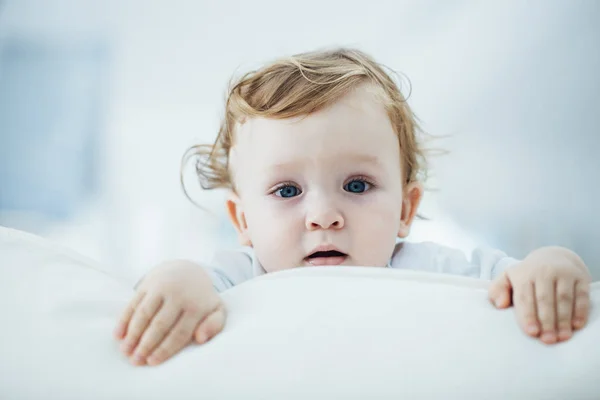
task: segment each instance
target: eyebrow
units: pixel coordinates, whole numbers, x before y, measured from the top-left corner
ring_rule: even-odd
[[[379,157],[371,155],[361,154],[345,154],[332,154],[332,158],[331,162],[336,162],[335,160],[343,159],[346,161],[351,161],[355,162],[359,164],[372,164],[376,166],[380,166],[381,162],[379,161]],[[273,168],[280,169],[285,169],[299,166],[305,163],[310,158],[301,158],[303,159],[292,161],[286,162],[282,162],[269,165],[269,169]]]

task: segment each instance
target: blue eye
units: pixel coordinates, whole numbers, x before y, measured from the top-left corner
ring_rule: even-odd
[[[344,186],[344,190],[351,193],[356,193],[358,194],[366,192],[370,187],[371,185],[367,182],[363,180],[356,179],[351,181]]]
[[[275,194],[279,197],[285,198],[289,198],[297,196],[301,193],[300,189],[295,186],[290,185],[286,185],[279,188],[275,191]]]

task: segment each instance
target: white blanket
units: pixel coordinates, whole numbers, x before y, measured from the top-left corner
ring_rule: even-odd
[[[117,317],[133,293],[132,289],[102,272],[93,262],[34,236],[0,227],[0,399],[181,399],[484,399],[600,399],[600,283],[592,284],[592,310],[588,326],[567,342],[549,347],[522,334],[517,325],[513,310],[497,311],[487,302],[486,282],[465,278],[374,268],[307,268],[267,275],[236,287],[222,295],[230,312],[225,331],[205,346],[191,346],[159,367],[132,367],[120,353],[111,333]]]

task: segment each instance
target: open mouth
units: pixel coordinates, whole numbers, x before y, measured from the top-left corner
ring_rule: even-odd
[[[305,259],[310,265],[338,265],[344,262],[348,256],[344,253],[334,250],[328,251],[318,251],[311,254]]]

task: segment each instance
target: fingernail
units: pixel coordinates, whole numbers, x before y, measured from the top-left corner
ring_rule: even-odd
[[[498,307],[500,307],[502,303],[500,298],[496,298],[495,302],[495,306]]]
[[[201,333],[201,334],[196,335],[196,339],[197,343],[202,344],[206,342],[207,340],[207,335],[205,333]]]
[[[579,318],[575,318],[573,321],[573,325],[577,328],[581,328],[582,327],[584,323],[583,319]]]
[[[137,353],[133,356],[133,361],[137,364],[143,364],[145,360],[145,359],[141,354]]]
[[[113,334],[116,338],[122,338],[124,334],[124,327],[121,325],[119,325],[114,329]]]
[[[129,355],[131,353],[133,345],[129,342],[123,342],[120,347],[121,351]]]
[[[572,332],[571,331],[566,329],[562,329],[561,331],[560,329],[558,336],[561,341],[567,340],[572,336]]]
[[[530,323],[526,328],[527,333],[531,334],[533,335],[538,333],[538,327],[536,324]]]
[[[154,357],[155,356],[151,356],[147,359],[147,363],[150,365],[155,365],[159,363],[159,362],[158,358]]]
[[[555,343],[557,339],[555,333],[551,332],[546,332],[541,335],[541,339],[544,343],[551,344]]]

